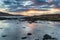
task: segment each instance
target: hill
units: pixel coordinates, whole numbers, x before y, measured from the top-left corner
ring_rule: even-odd
[[[12,14],[4,13],[5,12],[0,12],[0,16],[12,16]]]
[[[22,15],[13,15],[8,13],[2,12],[0,12],[0,16],[24,16]]]
[[[60,21],[60,14],[47,14],[45,15],[41,15],[35,16],[37,15],[33,16],[30,16],[25,18],[26,20],[31,21],[42,20],[54,21]]]

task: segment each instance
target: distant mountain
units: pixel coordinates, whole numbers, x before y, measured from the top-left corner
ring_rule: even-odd
[[[5,12],[0,12],[0,16],[12,16],[12,14],[4,13]]]
[[[8,13],[2,12],[0,12],[0,16],[24,16],[22,15],[13,15]]]

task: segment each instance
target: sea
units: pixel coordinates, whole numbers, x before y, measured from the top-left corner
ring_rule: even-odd
[[[55,39],[60,40],[60,22],[58,21],[40,21],[40,20],[30,23],[27,21],[21,21],[18,19],[16,20],[0,20],[0,40],[43,40],[45,34],[47,34],[51,36],[53,38],[57,38]]]

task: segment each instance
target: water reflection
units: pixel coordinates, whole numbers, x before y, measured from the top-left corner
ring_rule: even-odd
[[[38,26],[37,25],[36,23],[30,23],[32,24],[28,24],[28,28],[29,27],[33,29],[34,29]]]
[[[60,22],[56,22],[48,21],[38,21],[30,23],[27,21],[21,22],[23,21],[15,20],[2,20],[4,21],[0,21],[0,28],[4,28],[2,29],[0,29],[0,39],[3,40],[24,40],[22,39],[28,40],[33,40],[37,39],[42,40],[43,36],[46,34],[47,34],[53,37],[54,38],[58,38],[56,39],[60,40],[60,31],[59,33],[60,29]],[[4,36],[7,35],[6,37]],[[3,36],[3,37],[2,38],[2,36]],[[22,37],[23,37],[24,38],[22,38]]]

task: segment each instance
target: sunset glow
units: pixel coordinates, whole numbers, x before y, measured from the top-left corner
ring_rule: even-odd
[[[49,11],[45,11],[37,10],[30,10],[23,12],[21,12],[21,15],[29,16],[38,15],[49,14],[55,14],[59,12],[60,12],[60,10],[58,9],[50,9]]]
[[[47,11],[39,10],[35,10],[31,9],[27,11],[17,12],[9,12],[4,9],[0,10],[2,12],[6,12],[10,14],[16,15],[20,15],[29,16],[38,15],[49,14],[55,14],[59,12],[60,12],[60,9],[56,8],[52,8]]]

